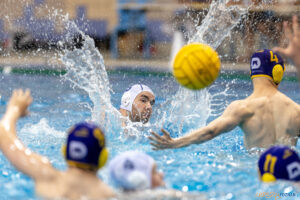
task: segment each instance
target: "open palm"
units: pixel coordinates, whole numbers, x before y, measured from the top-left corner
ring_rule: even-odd
[[[284,22],[284,29],[286,37],[289,41],[289,43],[288,47],[285,48],[279,47],[274,48],[274,51],[278,52],[294,60],[295,58],[296,60],[297,55],[300,51],[300,32],[298,22],[298,20],[296,16],[293,17],[292,29],[289,28],[287,22]]]

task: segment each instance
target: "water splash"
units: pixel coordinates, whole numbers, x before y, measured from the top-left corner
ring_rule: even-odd
[[[178,132],[179,136],[188,129],[184,127],[195,127],[195,128],[203,126],[207,120],[209,116],[218,116],[224,109],[228,103],[224,102],[225,97],[229,95],[229,85],[226,86],[225,90],[221,91],[216,95],[211,96],[209,91],[214,89],[217,85],[213,85],[207,89],[203,89],[202,91],[193,91],[185,89],[181,87],[177,93],[171,101],[172,102],[166,101],[170,106],[169,110],[164,113],[165,122],[173,123],[168,128],[173,131]],[[208,13],[200,26],[196,28],[197,32],[189,39],[188,43],[204,43],[209,45],[216,49],[222,43],[225,38],[229,36],[231,31],[240,21],[243,15],[247,14],[247,9],[240,6],[227,6],[228,1],[213,1],[210,6]]]
[[[222,114],[224,110],[229,104],[233,99],[237,98],[237,96],[236,92],[230,87],[235,84],[236,81],[234,80],[230,80],[232,81],[221,82],[217,84],[213,84],[212,86],[208,88],[209,93],[213,95],[211,95],[210,110],[210,117],[217,117]]]
[[[116,120],[120,121],[121,117],[117,109],[113,107],[110,98],[111,89],[105,68],[103,57],[95,47],[93,41],[79,30],[75,30],[83,37],[83,45],[80,49],[66,50],[61,59],[69,72],[64,77],[75,86],[86,91],[89,95],[94,105],[91,109],[92,113],[92,120],[106,125],[106,129],[111,130],[113,125],[111,122]],[[152,126],[158,128],[165,124],[172,131],[180,135],[189,130],[187,127],[195,127],[203,126],[210,115],[215,112],[220,113],[224,107],[220,108],[220,104],[216,105],[218,101],[218,96],[226,95],[227,89],[217,96],[211,97],[207,89],[197,92],[188,90],[180,87],[176,95],[172,98],[168,97],[159,110],[160,116],[154,116],[156,119]],[[189,43],[194,42],[200,42],[208,44],[216,49],[229,34],[230,36],[230,31],[238,24],[242,16],[246,13],[246,9],[236,6],[226,6],[227,1],[214,1],[211,5],[207,14],[201,26],[197,27],[197,31],[195,35],[190,38]],[[149,127],[146,127],[139,123],[134,123],[128,122],[127,129],[127,136],[131,137],[148,131]],[[71,24],[72,29],[76,29],[75,24]],[[210,103],[213,98],[215,103]]]
[[[69,26],[76,30],[82,39],[82,45],[80,48],[76,48],[72,50],[66,49],[61,56],[61,60],[67,70],[67,72],[64,77],[64,79],[70,81],[73,86],[80,89],[86,91],[94,105],[90,107],[92,114],[92,118],[91,120],[99,123],[104,124],[108,127],[112,125],[108,119],[108,118],[113,117],[119,118],[120,116],[119,112],[112,106],[110,98],[110,92],[112,92],[107,73],[105,68],[103,56],[100,53],[95,46],[94,41],[88,36],[81,32],[73,22],[69,22]]]
[[[223,1],[213,1],[210,6],[208,13],[200,26],[196,28],[196,34],[189,39],[188,43],[202,43],[207,44],[216,49],[222,42],[225,38],[229,36],[231,31],[240,21],[243,15],[247,13],[247,9],[240,6],[226,6],[227,1],[221,0]]]
[[[177,133],[177,135],[171,135],[174,137],[182,134],[186,132],[191,130],[192,127],[196,128],[205,125],[207,118],[209,115],[209,107],[211,99],[211,96],[206,89],[198,91],[193,91],[180,87],[177,93],[173,97],[166,100],[162,105],[162,116],[159,116],[159,118],[164,120],[158,120],[162,124],[156,124],[162,126],[163,126],[172,132]]]
[[[41,134],[46,135],[50,135],[57,138],[65,138],[65,132],[59,131],[54,129],[53,127],[49,126],[47,119],[43,118],[36,124],[25,124],[21,130],[20,129],[20,134],[23,135],[28,135],[29,132],[30,136],[30,137],[35,138],[36,136]]]
[[[69,50],[67,48],[61,56],[61,60],[68,72],[64,75],[64,79],[70,82],[74,88],[78,88],[84,90],[89,96],[94,106],[88,106],[92,114],[92,121],[99,123],[107,132],[117,132],[122,136],[126,135],[126,138],[133,138],[133,136],[138,136],[140,132],[142,132],[145,127],[140,123],[133,123],[129,120],[122,117],[118,110],[112,105],[111,98],[111,94],[113,91],[110,84],[102,55],[95,46],[94,41],[78,29],[75,24],[70,22],[69,26],[76,30],[82,39],[82,47]],[[127,124],[126,130],[122,130],[121,124],[124,119]],[[121,140],[124,137],[120,137]]]

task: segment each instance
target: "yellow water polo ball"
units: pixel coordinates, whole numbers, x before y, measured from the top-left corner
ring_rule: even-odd
[[[212,84],[219,75],[220,67],[221,63],[218,55],[216,51],[209,46],[204,44],[198,43],[194,43],[183,46],[177,54],[174,60],[173,65],[173,74],[177,81],[182,85],[187,88],[195,90],[202,89]]]

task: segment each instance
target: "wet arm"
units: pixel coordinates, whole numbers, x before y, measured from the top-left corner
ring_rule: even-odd
[[[16,131],[16,124],[18,119],[23,116],[27,115],[27,108],[31,102],[31,97],[29,91],[24,94],[21,90],[15,91],[10,101],[5,114],[0,122],[0,148],[3,153],[12,164],[20,171],[30,176],[35,179],[45,177],[45,172],[48,176],[54,169],[46,158],[34,153],[23,145],[21,141],[18,139]]]
[[[227,118],[221,117],[208,124],[207,126],[191,132],[188,134],[180,138],[175,139],[176,143],[177,143],[176,147],[182,147],[187,146],[191,144],[200,144],[207,141],[212,139],[222,133],[227,132],[231,130],[238,125],[233,122],[234,121],[230,121],[230,118]]]
[[[221,116],[208,124],[207,126],[194,131],[180,138],[174,139],[175,147],[176,148],[187,146],[191,144],[199,144],[212,139],[222,133],[228,132],[232,130],[242,122],[248,117],[252,115],[252,113],[243,105],[238,101],[236,101],[229,105]]]

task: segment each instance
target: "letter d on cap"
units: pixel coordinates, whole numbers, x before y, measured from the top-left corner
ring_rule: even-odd
[[[82,142],[76,141],[71,141],[69,144],[69,154],[71,158],[76,159],[80,159],[84,158],[87,154],[87,150],[88,151],[86,146]]]
[[[251,64],[251,69],[258,69],[261,65],[261,61],[258,57],[254,57],[253,59],[252,57]]]

